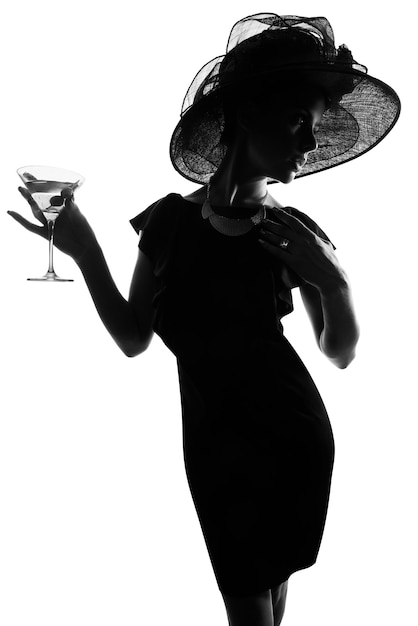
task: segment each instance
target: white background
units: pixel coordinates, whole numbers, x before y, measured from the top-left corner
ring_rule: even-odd
[[[87,180],[77,194],[78,204],[93,226],[119,288],[126,297],[137,252],[137,237],[127,220],[169,192],[189,193],[197,187],[179,176],[170,165],[168,146],[188,84],[203,64],[224,51],[231,26],[239,19],[255,12],[328,16],[338,44],[347,43],[358,61],[397,90],[404,106],[398,125],[376,149],[346,165],[272,190],[277,199],[311,214],[336,244],[338,257],[351,278],[362,334],[356,359],[346,371],[335,368],[320,354],[297,293],[294,313],[285,320],[285,332],[311,371],[327,406],[336,438],[336,459],[328,520],[317,565],[291,576],[285,626],[416,625],[417,548],[416,477],[416,291],[414,166],[417,141],[412,61],[416,36],[406,2],[388,5],[372,3],[223,1],[154,3],[24,0],[9,5],[1,25],[1,134],[0,169],[2,200],[2,372],[0,454],[0,623],[4,626],[119,626],[177,624],[198,626],[226,626],[227,620],[189,492],[183,467],[180,404],[175,359],[156,336],[147,352],[136,359],[125,358],[101,324],[79,271],[71,259],[56,251],[55,264],[58,274],[75,279],[74,283],[48,284],[26,282],[26,277],[44,274],[47,266],[47,242],[25,231],[5,213],[11,208],[31,218],[29,207],[17,191],[17,167],[31,163],[61,166],[81,172]]]

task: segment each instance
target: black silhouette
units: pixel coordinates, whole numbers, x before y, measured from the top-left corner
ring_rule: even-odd
[[[142,234],[128,301],[123,298],[114,283],[94,233],[67,189],[61,193],[65,208],[56,224],[55,245],[75,259],[83,274],[102,321],[122,351],[132,358],[148,349],[154,330],[177,357],[183,416],[184,456],[188,481],[218,585],[224,599],[230,626],[278,626],[283,617],[289,575],[316,562],[325,523],[334,457],[334,441],[326,409],[307,369],[284,335],[281,319],[293,310],[291,290],[299,286],[320,349],[338,368],[346,368],[354,357],[359,334],[348,277],[338,261],[333,244],[321,228],[302,211],[281,205],[268,192],[267,183],[289,182],[355,158],[378,143],[393,126],[399,114],[399,100],[391,88],[368,75],[366,69],[355,62],[346,46],[335,49],[330,25],[325,18],[301,18],[261,14],[240,20],[232,30],[228,53],[198,74],[187,94],[183,114],[171,140],[171,159],[181,175],[202,185],[187,197],[172,193],[160,199],[130,221],[137,232]],[[46,224],[38,226],[13,213],[13,217],[31,231],[46,237]],[[21,188],[37,219],[44,221],[29,193]]]

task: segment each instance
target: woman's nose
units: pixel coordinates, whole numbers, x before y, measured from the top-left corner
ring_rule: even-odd
[[[312,129],[307,129],[303,136],[301,143],[301,151],[305,153],[312,152],[317,149],[318,145],[315,135]]]

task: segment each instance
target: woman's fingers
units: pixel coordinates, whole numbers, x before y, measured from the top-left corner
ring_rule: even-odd
[[[265,250],[270,253],[274,256],[280,259],[285,261],[289,255],[289,251],[287,248],[290,242],[288,240],[284,240],[287,242],[286,246],[279,246],[275,244],[270,242],[263,238],[264,239],[258,239],[258,241],[263,248]]]
[[[46,236],[46,232],[44,226],[40,226],[32,223],[25,218],[19,214],[13,211],[7,211],[8,214],[12,216],[15,220],[28,230],[31,232],[42,235],[42,236]]]
[[[292,249],[293,243],[291,240],[284,237],[279,238],[276,236],[272,237],[267,234],[260,234],[258,241],[264,248],[264,249],[268,250],[283,259],[289,256],[293,251]]]
[[[33,215],[43,224],[46,224],[46,220],[42,212],[30,193],[27,189],[23,187],[19,187],[18,189],[23,197],[25,198],[31,207]]]
[[[29,191],[24,187],[18,187],[18,189],[21,194],[28,202],[32,208],[37,208],[39,211],[39,208]]]
[[[260,233],[262,239],[266,240],[270,243],[270,247],[275,246],[279,248],[279,252],[294,253],[298,246],[302,246],[310,245],[316,237],[315,233],[308,228],[299,220],[282,209],[277,209],[280,211],[279,222],[268,219],[262,219]]]
[[[297,254],[301,247],[309,244],[310,239],[306,229],[303,224],[303,231],[297,227],[293,221],[292,225],[283,222],[278,222],[273,220],[263,219],[261,223],[259,243],[263,246],[263,248],[277,257],[284,260],[288,260],[290,255]]]
[[[290,213],[284,209],[277,209],[278,213],[276,217],[293,230],[304,235],[309,237],[309,236],[314,234],[303,222],[294,215]],[[288,209],[292,209],[294,207],[287,207]]]
[[[299,241],[297,233],[288,227],[274,222],[269,222],[263,221],[260,231],[260,238],[274,246],[278,246],[283,251],[289,252],[288,247],[291,242]]]
[[[284,224],[275,222],[275,221],[265,219],[261,221],[261,230],[265,232],[272,232],[270,233],[286,236],[290,234],[295,235],[295,231],[288,226]]]

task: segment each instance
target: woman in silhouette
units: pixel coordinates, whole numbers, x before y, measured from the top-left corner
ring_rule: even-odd
[[[181,118],[173,134],[169,151],[174,166],[181,175],[200,186],[186,197],[174,192],[160,199],[130,221],[137,232],[142,233],[128,301],[118,292],[92,228],[74,203],[71,190],[63,190],[61,200],[66,205],[56,225],[55,245],[75,259],[83,274],[102,322],[123,352],[130,357],[144,353],[156,331],[177,358],[182,405],[185,466],[190,489],[218,585],[224,599],[230,626],[278,626],[283,618],[289,575],[316,562],[326,517],[334,456],[334,441],[326,409],[308,371],[283,334],[281,318],[293,310],[291,289],[299,287],[320,350],[339,368],[346,368],[354,358],[359,333],[348,279],[325,232],[304,212],[283,205],[269,194],[268,183],[287,183],[355,158],[378,143],[394,125],[399,114],[399,99],[390,87],[368,75],[365,67],[356,63],[347,47],[335,48],[332,30],[326,19],[267,14],[252,15],[236,23],[231,32],[226,55],[212,60],[197,74],[186,95]],[[34,225],[15,213],[11,215],[29,230],[47,237],[45,221],[27,189],[19,188],[42,225]]]

